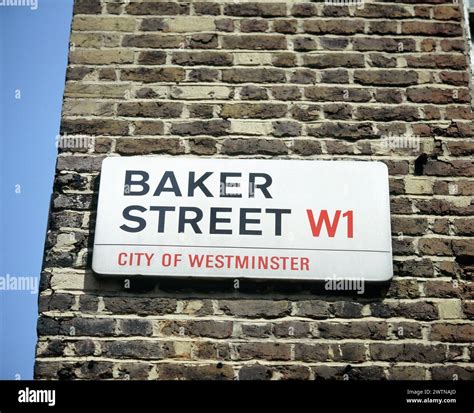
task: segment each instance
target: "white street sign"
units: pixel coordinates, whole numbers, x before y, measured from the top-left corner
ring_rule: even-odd
[[[392,259],[388,175],[386,166],[379,162],[183,158],[149,157],[110,157],[105,159],[102,166],[93,256],[93,271],[103,275],[129,275],[310,280],[324,280],[332,277],[384,282],[392,277]]]

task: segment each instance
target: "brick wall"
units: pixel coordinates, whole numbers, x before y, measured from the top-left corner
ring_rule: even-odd
[[[41,284],[35,378],[228,379],[323,379],[474,379],[473,276],[473,132],[467,52],[461,7],[444,0],[406,1],[394,3],[367,2],[361,7],[329,6],[321,3],[220,1],[192,2],[76,0],[60,133],[67,136],[60,145]],[[90,269],[95,214],[101,161],[107,156],[145,155],[314,159],[383,160],[389,167],[395,277],[387,288],[375,288],[363,296],[326,294],[313,285],[242,283],[237,290],[233,282],[181,281],[164,280],[159,283],[96,279]]]

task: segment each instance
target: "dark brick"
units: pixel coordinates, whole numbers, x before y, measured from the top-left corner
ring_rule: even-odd
[[[282,317],[289,314],[291,310],[290,305],[288,301],[272,301],[270,302],[266,300],[241,300],[223,300],[219,301],[219,308],[227,315],[239,316],[251,318],[275,318]]]
[[[174,123],[171,128],[171,133],[173,134],[185,136],[206,135],[215,136],[222,136],[228,134],[228,130],[230,126],[230,122],[223,120],[211,120],[207,121],[196,121],[181,123]]]

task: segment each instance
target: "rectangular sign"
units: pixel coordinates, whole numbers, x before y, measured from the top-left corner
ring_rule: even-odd
[[[109,157],[104,160],[102,167],[92,265],[96,273],[106,275],[125,275],[252,278],[265,279],[324,280],[332,277],[373,281],[383,281],[392,278],[392,259],[388,175],[386,166],[379,162],[237,159],[174,158],[167,157]]]

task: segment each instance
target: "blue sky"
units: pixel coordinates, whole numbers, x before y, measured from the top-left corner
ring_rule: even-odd
[[[13,280],[18,281],[18,277],[39,277],[41,267],[49,204],[52,188],[56,155],[55,139],[59,131],[61,107],[67,61],[69,35],[73,0],[37,0],[38,9],[32,11],[30,7],[7,6],[0,7],[0,189],[0,280],[9,284],[0,284],[0,379],[31,379],[33,375],[34,353],[36,342],[37,294],[32,294],[30,290],[14,290]]]

